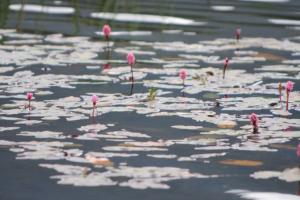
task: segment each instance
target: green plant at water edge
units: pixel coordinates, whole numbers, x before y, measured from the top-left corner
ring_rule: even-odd
[[[148,100],[151,101],[155,100],[157,93],[157,89],[153,88],[150,88],[148,91]]]
[[[73,30],[73,34],[76,35],[80,32],[80,25],[79,27],[80,21],[79,23],[80,19],[80,4],[78,0],[72,0],[72,5],[75,9],[75,11],[74,15],[72,15],[71,21],[73,25],[74,29]]]

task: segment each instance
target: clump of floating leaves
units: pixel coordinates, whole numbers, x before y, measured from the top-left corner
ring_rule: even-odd
[[[250,177],[254,179],[263,179],[276,178],[282,181],[293,182],[299,181],[298,157],[300,150],[294,145],[299,143],[300,131],[299,116],[300,92],[293,90],[293,82],[298,83],[300,78],[299,60],[300,44],[297,38],[280,39],[259,37],[253,38],[240,36],[240,30],[236,30],[236,39],[221,38],[189,44],[180,41],[170,42],[145,41],[113,42],[110,26],[103,26],[104,41],[94,41],[88,37],[67,37],[60,34],[42,35],[17,33],[13,30],[0,30],[3,41],[0,46],[0,97],[5,103],[1,104],[0,114],[1,124],[0,147],[15,153],[17,160],[34,160],[42,167],[56,171],[50,178],[57,180],[58,184],[89,187],[102,186],[127,187],[138,189],[169,189],[173,180],[204,179],[212,179],[216,182],[225,177],[235,178]],[[34,108],[28,112],[24,105],[31,107],[33,95],[18,95],[25,92],[34,93]],[[115,47],[109,49],[113,59],[108,59],[105,55],[108,47]],[[218,55],[233,55],[229,61]],[[109,61],[109,68],[104,72],[99,66],[105,66]],[[291,153],[289,157],[276,156],[279,153]],[[102,116],[94,120],[90,120],[91,111],[93,116]],[[136,63],[135,55],[139,58],[138,67],[134,67]],[[237,168],[251,168],[256,170],[237,170]],[[133,82],[138,90],[133,95]],[[178,95],[178,91],[184,92],[183,97]],[[285,164],[280,166],[276,165],[277,161]],[[286,101],[286,108],[280,105]],[[263,169],[271,165],[273,169]],[[289,80],[286,84],[278,84]],[[131,84],[131,88],[125,87]]]

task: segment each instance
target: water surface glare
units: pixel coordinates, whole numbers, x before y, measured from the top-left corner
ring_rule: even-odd
[[[223,1],[199,0],[128,1],[124,0],[102,1],[65,1],[1,0],[0,6],[0,154],[2,161],[0,168],[0,199],[23,199],[27,200],[52,199],[162,199],[208,199],[293,200],[300,199],[299,139],[300,135],[300,59],[299,14],[300,2],[296,0],[233,0]],[[258,117],[258,133],[254,134],[248,116],[255,111]],[[291,81],[296,84],[289,95],[288,112],[286,108],[286,81]],[[113,30],[109,40],[105,40],[101,27],[108,23]],[[128,52],[134,53],[136,61],[132,71],[127,62]],[[223,71],[226,56],[230,59],[227,68]],[[27,99],[30,92],[34,94],[29,104]],[[239,41],[236,34],[237,28],[241,29]]]

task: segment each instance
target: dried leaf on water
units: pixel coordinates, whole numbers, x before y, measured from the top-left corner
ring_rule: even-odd
[[[251,167],[261,166],[263,163],[263,162],[255,160],[240,160],[230,159],[226,159],[228,160],[224,160],[220,161],[221,164],[228,165],[240,166]]]

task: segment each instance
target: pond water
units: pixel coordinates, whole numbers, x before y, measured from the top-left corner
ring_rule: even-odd
[[[297,150],[300,134],[300,19],[300,0],[238,0],[218,1],[210,0],[114,1],[78,0],[66,1],[0,0],[0,13],[0,156],[2,160],[0,167],[0,199],[44,199],[159,199],[218,199],[289,200],[300,199],[300,171]],[[259,117],[258,133],[254,133],[248,117],[254,111]],[[102,26],[106,23],[110,24],[112,31],[110,42],[105,41],[102,32]],[[133,80],[126,58],[128,52],[135,53],[136,62],[133,68]],[[289,96],[289,108],[286,112],[286,81],[294,81],[294,87]],[[91,97],[94,93],[99,97],[94,118]],[[183,83],[179,76],[179,71],[186,68],[187,76]],[[223,79],[224,60],[228,56],[229,62]],[[240,27],[242,31],[240,40],[236,40],[235,32]],[[27,92],[34,92],[28,109]],[[281,102],[278,88],[280,82],[283,88]]]

